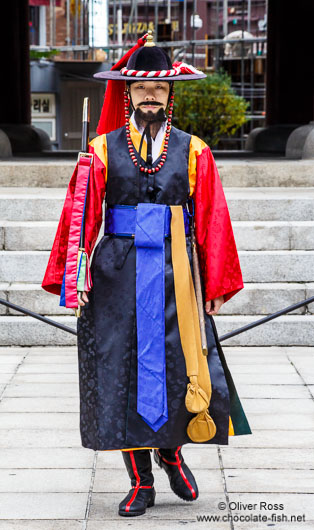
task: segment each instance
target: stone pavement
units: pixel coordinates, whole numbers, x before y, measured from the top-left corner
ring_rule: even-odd
[[[166,474],[153,463],[156,492],[156,504],[141,517],[123,518],[118,515],[117,506],[131,486],[119,451],[96,452],[81,447],[79,428],[79,393],[77,355],[75,347],[0,347],[0,530],[118,530],[126,528],[143,529],[149,524],[151,529],[177,529],[185,526],[190,529],[232,530],[269,528],[298,530],[314,528],[314,349],[309,347],[223,347],[227,361],[252,430],[252,435],[229,437],[229,446],[188,444],[183,449],[184,456],[194,473],[199,486],[200,497],[192,504],[181,500],[171,492]],[[225,520],[200,521],[202,516],[225,516]],[[267,522],[255,522],[264,518],[269,517]]]

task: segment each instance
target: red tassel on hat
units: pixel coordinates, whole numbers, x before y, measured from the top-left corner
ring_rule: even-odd
[[[99,135],[107,133],[120,127],[125,124],[124,101],[124,97],[125,81],[116,81],[108,80],[101,113],[98,125],[96,131]],[[137,44],[126,53],[116,64],[112,66],[111,70],[119,70],[127,64],[129,58],[137,49],[145,44],[148,33],[147,32],[144,36],[138,39]]]

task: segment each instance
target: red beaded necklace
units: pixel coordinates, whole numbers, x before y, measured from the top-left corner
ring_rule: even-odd
[[[159,171],[165,163],[167,154],[168,146],[168,142],[170,134],[173,109],[174,92],[172,91],[170,98],[168,115],[166,129],[164,144],[164,147],[162,152],[160,161],[156,167],[148,168],[139,163],[140,171],[147,173],[154,173]],[[126,128],[127,142],[130,156],[135,166],[138,166],[137,158],[134,151],[134,147],[131,139],[129,119],[130,119],[129,112],[129,104],[130,102],[127,90],[124,93],[124,106],[125,112]]]

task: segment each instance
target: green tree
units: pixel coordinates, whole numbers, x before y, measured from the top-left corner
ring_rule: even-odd
[[[175,84],[174,125],[185,131],[198,136],[211,146],[215,146],[219,141],[222,136],[232,136],[236,131],[242,125],[247,121],[245,114],[249,104],[245,99],[237,95],[231,87],[231,79],[225,72],[209,74],[206,78],[200,80],[187,82],[179,82]]]

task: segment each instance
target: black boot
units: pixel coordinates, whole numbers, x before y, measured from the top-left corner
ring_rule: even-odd
[[[170,449],[166,449],[160,448],[157,450],[154,449],[154,459],[158,465],[166,471],[170,482],[170,486],[174,493],[184,500],[191,501],[198,499],[198,487],[194,476],[184,461],[181,451],[181,446],[177,446],[176,448]]]
[[[122,451],[123,458],[130,478],[132,487],[127,496],[123,499],[119,505],[119,515],[124,516],[136,516],[144,514],[147,507],[150,507],[154,505],[156,492],[153,486],[154,480],[152,473],[152,468],[151,457],[149,449],[144,449],[142,450],[138,450]]]

